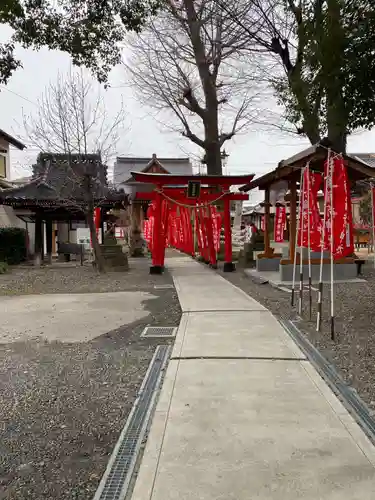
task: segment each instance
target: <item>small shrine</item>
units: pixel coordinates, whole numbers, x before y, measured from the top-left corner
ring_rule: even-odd
[[[292,282],[293,264],[302,257],[304,266],[308,264],[305,249],[300,250],[296,240],[298,232],[298,217],[302,172],[308,165],[309,171],[322,175],[325,171],[325,165],[330,151],[333,158],[341,158],[347,177],[350,191],[358,182],[375,177],[375,169],[357,157],[346,154],[340,155],[330,150],[326,145],[318,144],[299,153],[286,160],[281,161],[276,169],[252,181],[239,189],[244,192],[257,188],[264,192],[264,252],[257,254],[256,269],[259,273],[279,272],[279,281],[284,282]],[[286,255],[277,250],[277,244],[271,245],[271,207],[280,205],[273,200],[275,191],[280,190],[281,186],[286,195],[282,203],[290,214],[287,221],[289,238],[287,251]],[[357,271],[354,255],[349,255],[342,258],[335,259],[335,274],[338,279],[351,279],[357,277]],[[318,268],[321,261],[320,252],[309,252],[310,261],[312,265],[313,279],[316,280],[319,272]],[[324,200],[324,196],[320,193],[316,193],[316,200],[317,210],[321,212],[321,204]],[[329,253],[325,252],[324,257],[324,264],[330,264]]]
[[[50,263],[56,250],[56,243],[77,243],[72,237],[78,224],[86,225],[88,193],[93,204],[100,213],[101,230],[103,235],[108,212],[115,208],[126,208],[128,204],[128,196],[122,191],[118,191],[110,187],[107,180],[107,167],[101,163],[100,155],[92,154],[80,155],[76,154],[68,155],[63,154],[41,153],[38,157],[37,162],[33,167],[32,180],[21,186],[0,191],[0,204],[11,206],[18,217],[26,222],[29,239],[34,242],[30,253],[34,256],[35,262],[39,264],[44,260]],[[84,182],[91,182],[91,186],[87,187]]]

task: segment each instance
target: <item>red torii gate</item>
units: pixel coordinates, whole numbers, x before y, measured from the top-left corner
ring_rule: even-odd
[[[237,176],[197,175],[181,175],[135,172],[131,172],[134,179],[139,182],[156,185],[156,189],[146,196],[154,202],[154,225],[152,247],[152,265],[150,269],[150,274],[160,274],[164,271],[165,248],[165,240],[162,228],[162,206],[163,198],[171,202],[175,201],[194,206],[198,204],[209,204],[219,200],[223,201],[224,208],[223,219],[225,240],[224,245],[225,254],[223,271],[230,272],[235,271],[235,266],[232,261],[232,241],[230,207],[230,200],[248,200],[248,194],[230,192],[230,187],[234,185],[246,185],[254,178],[254,174]],[[188,198],[187,193],[188,182],[198,182],[202,187],[199,196],[195,198]],[[146,193],[141,193],[143,199]]]

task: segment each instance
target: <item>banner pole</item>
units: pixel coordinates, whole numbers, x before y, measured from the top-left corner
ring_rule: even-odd
[[[309,278],[308,276],[309,296],[309,319],[311,322],[312,316],[312,278],[311,255],[311,233],[310,235],[311,227],[311,209],[310,202],[311,204],[310,195],[310,188],[311,190],[310,181],[311,181],[310,176],[310,165],[308,162],[307,167],[307,192],[308,214],[308,270]]]
[[[291,305],[294,306],[295,287],[296,275],[297,253],[298,239],[298,235],[300,231],[300,222],[301,216],[300,218],[301,196],[301,186],[303,171],[303,169],[301,169],[300,185],[299,200],[298,210],[297,231],[294,247],[294,252],[293,271],[292,286]]]
[[[303,296],[303,289],[304,285],[303,280],[303,239],[304,227],[303,220],[305,208],[304,199],[304,194],[303,192],[305,188],[304,177],[306,167],[301,169],[300,189],[299,200],[299,216],[300,220],[299,225],[300,231],[299,229],[300,237],[299,253],[300,263],[300,270],[299,282],[300,280],[299,289],[299,315],[302,316]]]
[[[323,287],[323,262],[325,240],[326,218],[326,211],[328,188],[329,175],[330,167],[330,163],[331,151],[329,148],[327,158],[327,171],[325,175],[323,166],[324,193],[323,214],[323,223],[321,237],[321,246],[320,265],[319,278],[318,295],[317,314],[317,318],[316,331],[321,331],[322,315],[322,309]]]
[[[334,213],[333,197],[334,185],[333,187],[334,171],[334,164],[335,160],[332,158],[331,163],[330,176],[331,174],[330,187],[331,209],[330,213],[331,231],[331,274],[331,309],[331,340],[333,341],[335,340],[334,315],[334,254],[334,220],[333,211]]]
[[[196,226],[196,211],[195,206],[192,211],[193,213],[193,248],[194,258],[196,258],[196,247],[197,243]]]

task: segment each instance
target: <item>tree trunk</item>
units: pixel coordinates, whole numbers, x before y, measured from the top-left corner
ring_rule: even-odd
[[[94,208],[92,204],[88,209],[86,216],[88,225],[89,225],[91,241],[92,243],[96,267],[99,273],[105,273],[105,264],[103,256],[100,247],[94,222]]]
[[[347,140],[347,136],[346,132],[342,130],[342,127],[329,127],[328,130],[328,138],[330,142],[331,146],[331,147],[335,152],[342,153],[346,153]]]
[[[327,120],[328,138],[334,151],[341,153],[346,153],[346,142],[348,117],[343,94],[342,55],[345,48],[345,35],[341,15],[341,5],[340,0],[328,0],[327,5],[327,24],[326,35],[322,49],[322,63],[325,76]]]
[[[210,87],[206,88],[206,102],[207,106],[206,115],[204,120],[205,136],[205,150],[207,169],[207,175],[222,175],[221,146],[219,140],[218,114],[217,97],[215,87]]]
[[[205,152],[207,168],[207,175],[222,175],[221,156],[220,147],[217,141],[208,143],[208,140],[205,148]]]
[[[190,32],[190,38],[205,99],[205,107],[200,114],[204,125],[205,133],[204,148],[206,156],[207,174],[212,175],[222,175],[221,155],[220,151],[221,145],[219,139],[219,133],[218,118],[219,108],[217,92],[217,77],[218,71],[211,71],[205,47],[204,40],[206,36],[204,29],[198,19],[196,8],[194,0],[184,0],[183,2],[186,14]]]

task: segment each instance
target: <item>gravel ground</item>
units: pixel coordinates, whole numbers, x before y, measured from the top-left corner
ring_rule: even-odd
[[[89,268],[52,268],[45,271],[25,267],[16,269],[11,274],[0,277],[0,295],[28,293],[100,292],[122,290],[152,291],[158,298],[144,303],[150,315],[143,320],[121,327],[85,344],[70,344],[39,342],[38,341],[0,345],[0,499],[37,500],[92,499],[111,453],[132,406],[156,346],[161,343],[166,343],[166,339],[140,339],[140,333],[147,324],[177,326],[181,313],[175,289],[154,290],[154,284],[172,284],[169,274],[153,277],[148,274],[149,262],[145,261],[131,262],[132,270],[127,273],[98,276]]]
[[[323,293],[323,324],[321,333],[315,332],[316,322],[316,311],[317,293],[313,291],[313,308],[312,321],[308,321],[308,292],[303,293],[305,298],[302,319],[298,325],[300,329],[328,360],[332,362],[347,382],[357,390],[360,395],[374,411],[375,407],[375,271],[367,263],[363,273],[367,283],[349,284],[340,284],[335,286],[336,341],[332,342],[330,338],[330,287],[326,284]],[[242,269],[238,268],[236,273],[228,273],[218,272],[229,281],[243,290],[270,310],[275,316],[285,319],[293,320],[297,318],[296,308],[291,307],[291,294],[277,289],[268,284],[260,284],[256,283],[246,276]]]
[[[125,291],[139,288],[138,276],[142,281],[142,290],[153,289],[154,285],[158,280],[149,275],[149,260],[145,259],[129,259],[130,272],[97,274],[93,269],[91,265],[87,263],[83,266],[72,264],[55,264],[51,266],[39,268],[25,265],[11,268],[10,272],[0,276],[0,295],[44,294],[59,293],[87,293]]]

